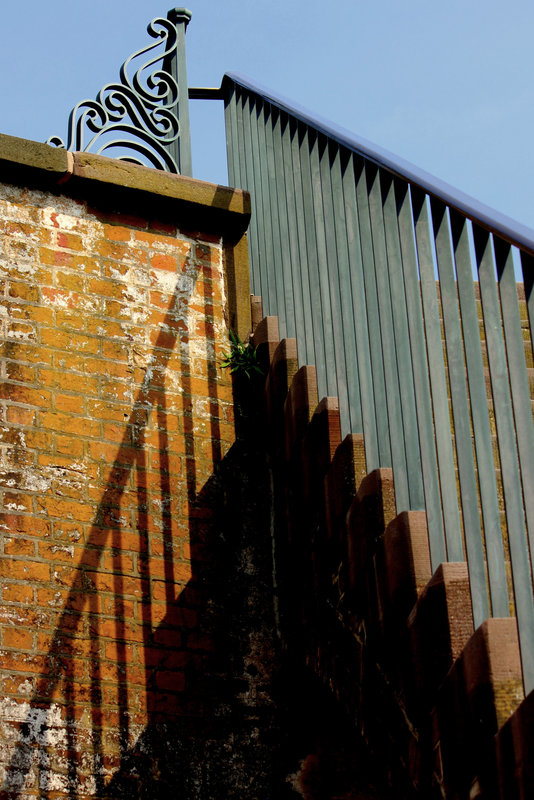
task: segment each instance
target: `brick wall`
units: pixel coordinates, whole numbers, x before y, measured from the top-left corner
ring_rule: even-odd
[[[0,751],[2,798],[137,796],[151,784],[153,796],[163,797],[180,781],[185,796],[219,796],[208,785],[202,747],[227,747],[228,734],[207,735],[211,713],[222,718],[229,689],[213,691],[215,678],[228,674],[230,645],[216,646],[229,627],[219,626],[221,613],[231,617],[231,605],[220,586],[233,578],[221,537],[221,510],[229,502],[221,473],[235,442],[232,385],[217,363],[227,345],[229,325],[246,332],[248,319],[236,316],[242,294],[247,300],[246,266],[239,241],[248,219],[243,194],[95,157],[68,155],[3,137],[0,158],[12,181],[0,188],[0,487],[1,511],[0,692]],[[258,636],[245,655],[264,664],[247,673],[249,682],[267,667]],[[247,698],[247,680],[235,690]],[[249,554],[250,578],[254,578],[254,558]]]

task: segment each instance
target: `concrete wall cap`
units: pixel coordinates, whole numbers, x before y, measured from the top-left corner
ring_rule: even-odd
[[[74,152],[74,177],[81,178],[138,190],[177,200],[181,200],[229,212],[246,215],[250,215],[250,198],[248,192],[179,175],[99,155],[82,152]]]
[[[67,150],[59,149],[46,144],[7,135],[0,133],[0,162],[7,168],[10,176],[18,168],[31,168],[40,173],[46,173],[50,176],[63,176],[68,170]]]
[[[250,196],[246,191],[203,181],[99,155],[82,152],[70,152],[45,144],[7,135],[0,134],[0,160],[4,179],[25,186],[32,183],[49,188],[61,185],[61,190],[69,192],[83,188],[84,194],[89,187],[98,191],[114,189],[137,196],[151,197],[160,202],[177,203],[194,211],[205,212],[231,223],[233,229],[246,230],[250,216]]]

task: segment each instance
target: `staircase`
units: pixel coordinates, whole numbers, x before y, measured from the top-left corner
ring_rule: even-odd
[[[253,341],[266,374],[263,402],[275,505],[275,558],[282,637],[292,669],[303,677],[310,671],[335,698],[338,711],[360,736],[362,744],[353,744],[353,759],[364,749],[370,765],[380,764],[379,774],[369,779],[379,798],[469,797],[502,800],[529,795],[509,788],[520,780],[531,786],[506,748],[514,724],[525,712],[520,654],[515,618],[488,619],[474,631],[467,563],[444,563],[432,572],[425,512],[419,511],[396,513],[395,486],[392,469],[366,470],[363,436],[349,434],[342,440],[338,398],[328,397],[319,402],[315,367],[298,364],[295,340],[278,338],[278,320],[271,316],[256,322]],[[323,722],[323,742],[316,745],[312,760],[323,777],[333,770],[332,757],[323,754],[323,744],[336,734]],[[352,774],[352,790],[343,763],[344,748],[338,743],[337,767],[344,774],[346,797],[366,797]],[[321,792],[319,785],[308,787],[308,798],[339,796]],[[316,702],[310,689],[308,702]]]
[[[251,191],[252,217],[249,235],[252,286],[267,314],[253,332],[268,369],[266,399],[278,486],[279,564],[286,577],[289,638],[302,660],[328,685],[368,740],[390,754],[391,783],[399,797],[527,797],[532,790],[525,754],[534,738],[527,730],[534,678],[534,608],[531,555],[534,537],[534,429],[532,415],[534,293],[534,233],[384,151],[354,137],[236,74],[223,79],[226,116],[230,183]],[[376,725],[363,697],[367,694],[382,710]]]

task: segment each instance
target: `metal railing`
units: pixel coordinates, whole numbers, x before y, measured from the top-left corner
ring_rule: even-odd
[[[167,18],[155,18],[148,24],[147,31],[154,41],[129,56],[119,69],[119,81],[104,85],[94,100],[88,99],[77,103],[70,113],[67,140],[55,135],[46,140],[48,144],[69,150],[92,152],[188,176],[192,175],[188,87],[186,67],[185,33],[192,14],[187,8],[179,7],[168,10]]]
[[[296,337],[300,362],[316,365],[320,395],[338,395],[343,432],[364,433],[367,468],[393,467],[397,510],[422,509],[426,511],[433,569],[444,561],[468,561],[475,627],[489,616],[517,615],[526,692],[534,688],[534,611],[531,556],[534,546],[534,432],[528,370],[532,368],[532,327],[534,319],[534,233],[397,158],[315,117],[241,76],[229,73],[223,79],[230,184],[251,192],[253,214],[249,234],[253,293],[262,295],[265,313],[279,316],[281,336]],[[519,296],[513,263],[521,264],[529,324]]]

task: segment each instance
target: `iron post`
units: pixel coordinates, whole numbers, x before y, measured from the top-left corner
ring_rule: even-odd
[[[187,176],[192,176],[192,162],[188,88],[187,73],[185,35],[187,27],[192,15],[187,8],[178,7],[168,11],[167,19],[175,25],[177,36],[176,47],[164,67],[175,79],[178,89],[178,100],[177,113],[180,129],[179,135],[176,141],[168,146],[176,162],[180,174]]]

